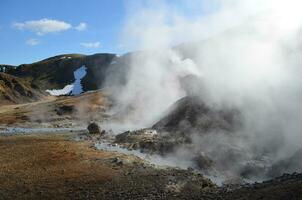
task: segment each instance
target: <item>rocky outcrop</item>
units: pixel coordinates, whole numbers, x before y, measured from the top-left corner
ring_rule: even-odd
[[[174,104],[169,110],[167,115],[154,124],[152,128],[161,132],[169,132],[169,133],[186,135],[192,133],[205,134],[205,133],[222,131],[227,132],[233,132],[240,127],[240,113],[237,109],[228,107],[219,109],[211,107],[204,103],[200,97],[194,96],[188,96],[181,99]]]
[[[1,104],[23,103],[32,102],[40,99],[44,97],[45,93],[39,89],[39,87],[34,84],[30,83],[31,82],[26,79],[22,79],[5,73],[0,73],[0,98]]]
[[[133,131],[128,131],[120,134],[116,136],[116,138],[114,142],[126,148],[136,150],[140,150],[144,152],[161,154],[162,155],[173,152],[175,148],[180,146],[180,145],[188,143],[190,141],[186,141],[186,138],[182,137],[172,137],[169,135],[165,135],[159,134],[156,130],[152,129],[143,129],[139,130]]]

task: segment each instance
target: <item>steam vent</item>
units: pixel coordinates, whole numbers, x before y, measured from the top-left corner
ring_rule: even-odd
[[[0,200],[74,200],[264,200],[302,200],[302,81],[301,77],[302,71],[302,0],[182,0],[96,1],[49,0],[37,1],[0,0]]]

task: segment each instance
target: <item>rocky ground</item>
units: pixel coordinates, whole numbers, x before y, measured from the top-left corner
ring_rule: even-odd
[[[302,199],[302,174],[285,175],[273,180],[261,183],[219,187],[198,172],[191,169],[185,170],[174,168],[156,167],[135,156],[123,154],[117,152],[97,150],[91,140],[87,139],[92,137],[82,132],[64,132],[53,134],[42,134],[15,136],[0,136],[0,186],[0,199]],[[88,136],[86,138],[78,141],[74,140],[79,134]]]
[[[99,91],[88,92],[75,97],[71,96],[61,96],[57,97],[51,96],[47,96],[43,100],[30,103],[20,104],[2,105],[0,104],[0,127],[4,128],[7,127],[29,127],[27,128],[43,127],[62,128],[80,126],[86,127],[89,122],[95,120],[105,120],[107,116],[105,113],[110,106],[110,101],[105,96],[103,92],[99,90]]]
[[[218,186],[197,169],[183,167],[179,168],[172,165],[163,166],[147,158],[151,155],[165,155],[181,145],[190,145],[192,141],[181,132],[177,134],[160,134],[162,127],[169,127],[171,117],[165,118],[152,129],[146,129],[125,132],[116,136],[109,131],[105,131],[96,125],[107,120],[106,110],[112,105],[102,91],[93,91],[74,97],[69,96],[49,97],[41,101],[23,104],[7,105],[0,105],[0,199],[153,199],[302,199],[302,175],[297,173],[284,175],[280,177],[263,183],[247,184],[229,184]],[[210,128],[227,127],[234,122],[233,118],[219,111],[211,112],[202,105],[198,105],[200,109],[204,109],[212,115],[217,121],[209,126]],[[102,144],[106,142],[114,146],[113,150],[98,148],[97,144]],[[294,157],[289,161],[283,163],[293,162],[301,157]],[[189,109],[185,113],[190,115],[195,109]],[[192,118],[188,120],[192,125],[197,121]],[[199,121],[198,125],[208,124],[207,121]],[[204,165],[207,159],[196,160]],[[183,109],[175,111],[180,117]],[[92,120],[97,123],[91,123],[87,131],[86,127]],[[17,127],[33,128],[24,130]],[[179,123],[182,118],[177,118]],[[4,131],[12,131],[8,134]],[[160,160],[168,162],[170,160]],[[226,122],[221,124],[220,121]]]
[[[89,141],[76,142],[72,139],[76,133],[64,133],[36,135],[16,136],[8,136],[0,137],[1,160],[0,183],[0,199],[117,199],[140,199],[143,197],[150,199],[178,196],[184,191],[188,192],[186,188],[190,188],[200,192],[205,191],[217,187],[208,179],[204,178],[201,174],[197,174],[191,171],[175,169],[160,169],[150,165],[137,157],[129,155],[125,155],[115,152],[108,152],[96,150]],[[193,189],[190,185],[194,185]]]

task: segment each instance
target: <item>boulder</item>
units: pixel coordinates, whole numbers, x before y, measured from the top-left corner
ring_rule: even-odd
[[[97,123],[93,122],[94,123],[90,123],[87,128],[90,134],[101,134],[101,131],[99,125]]]

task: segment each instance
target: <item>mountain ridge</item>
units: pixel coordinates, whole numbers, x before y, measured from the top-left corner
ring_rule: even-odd
[[[5,73],[16,77],[25,79],[30,82],[36,85],[39,85],[41,89],[45,90],[50,89],[60,89],[74,81],[75,79],[73,72],[77,69],[84,65],[86,66],[87,70],[87,74],[81,81],[84,91],[100,89],[104,83],[105,74],[111,62],[116,56],[115,54],[103,53],[98,53],[93,55],[73,54],[65,54],[54,56],[29,64],[22,64],[18,66],[6,65],[0,65],[0,71]]]

